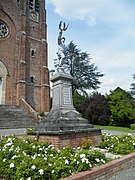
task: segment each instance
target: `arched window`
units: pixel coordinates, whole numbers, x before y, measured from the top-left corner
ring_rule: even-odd
[[[29,0],[29,7],[30,9],[35,11],[38,12],[39,12],[39,0]]]
[[[31,78],[31,83],[34,83],[34,77],[33,76],[29,77]]]
[[[34,57],[35,53],[35,51],[33,50],[31,50],[31,56]]]

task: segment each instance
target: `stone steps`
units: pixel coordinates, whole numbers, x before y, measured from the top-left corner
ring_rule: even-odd
[[[14,128],[12,129],[23,128],[30,128],[34,127],[36,123],[28,116],[29,115],[25,113],[21,108],[17,106],[1,105],[0,106],[0,129],[10,129]]]

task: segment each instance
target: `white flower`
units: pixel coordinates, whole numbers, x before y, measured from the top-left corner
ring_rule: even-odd
[[[129,136],[132,136],[132,134],[130,133],[126,134]]]
[[[77,166],[79,163],[79,161],[77,161]]]
[[[51,172],[53,175],[54,171],[54,170],[52,170]]]
[[[32,170],[36,169],[36,166],[35,165],[32,165],[31,169],[34,169]]]
[[[44,160],[47,160],[47,157],[44,157]]]
[[[27,180],[31,180],[31,177],[28,177]]]
[[[10,159],[14,159],[18,157],[15,155]]]
[[[6,158],[4,158],[3,161],[4,163],[6,160]]]
[[[53,165],[49,163],[48,166],[52,167],[51,166]]]
[[[69,164],[69,162],[66,158],[65,163],[65,164]]]
[[[26,155],[26,153],[24,151],[22,152],[25,157]]]
[[[86,160],[86,164],[89,164],[89,162],[87,158]]]
[[[101,163],[102,161],[105,165],[105,160],[101,159]]]
[[[13,145],[9,150],[9,152],[13,151]]]
[[[40,148],[39,147],[39,151],[42,151],[44,149]]]
[[[35,155],[30,158],[35,159],[36,159],[36,155]]]
[[[82,163],[86,162],[87,165],[89,163],[88,159],[84,158],[82,158]]]
[[[35,146],[35,145],[33,145],[32,147],[34,150]]]
[[[100,162],[100,159],[98,158],[94,159],[98,162]]]
[[[85,158],[82,158],[82,163],[86,162],[85,161]]]
[[[57,152],[60,153],[60,150],[58,148]]]
[[[90,169],[92,166],[90,163],[89,165]]]
[[[43,175],[44,174],[44,170],[42,169],[39,170],[40,175]]]
[[[81,158],[85,158],[86,155],[85,154],[81,154],[80,157]]]
[[[10,138],[8,138],[7,142],[12,141],[12,139]]]
[[[51,144],[47,147],[50,148],[54,147],[55,146]]]
[[[10,166],[10,168],[14,168],[15,167],[14,163],[11,163]]]

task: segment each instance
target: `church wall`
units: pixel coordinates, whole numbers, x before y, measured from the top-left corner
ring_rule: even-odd
[[[4,21],[8,25],[9,29],[9,34],[6,38],[2,39],[0,37],[0,59],[5,65],[8,71],[8,74],[6,84],[6,104],[15,105],[19,105],[19,99],[23,98],[37,111],[44,111],[49,112],[49,102],[50,98],[49,87],[49,75],[47,59],[47,51],[46,28],[46,17],[44,7],[44,0],[39,1],[41,9],[38,16],[39,20],[35,21],[31,19],[29,8],[29,0],[23,0],[18,4],[16,0],[0,0],[0,19]]]

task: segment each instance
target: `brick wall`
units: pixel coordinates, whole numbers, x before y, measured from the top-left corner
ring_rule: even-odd
[[[32,107],[35,111],[44,112],[49,112],[50,108],[49,81],[49,74],[47,58],[47,40],[46,33],[47,29],[46,22],[46,12],[44,8],[45,6],[45,0],[41,0],[40,3],[39,17],[39,21],[31,20],[30,15],[30,11],[29,6],[27,0],[21,1],[18,5],[17,1],[11,0],[0,0],[0,20],[6,23],[9,29],[9,33],[7,37],[3,38],[0,38],[0,60],[5,66],[9,75],[6,77],[5,104],[10,105],[19,105],[19,99],[24,98]],[[32,50],[34,50],[34,54],[32,56]],[[31,82],[31,77],[33,77],[33,82]]]
[[[85,141],[89,141],[91,142],[93,146],[98,145],[101,141],[101,131],[100,129],[96,129],[92,128],[94,129],[84,131],[72,132],[60,132],[56,134],[55,133],[51,134],[41,134],[37,136],[39,137],[32,135],[34,136],[30,135],[29,134],[29,138],[36,139],[34,138],[38,138],[38,141],[47,142],[54,145],[56,147],[61,148],[66,146],[77,147],[81,146],[82,142]]]

